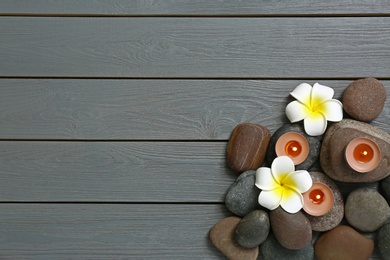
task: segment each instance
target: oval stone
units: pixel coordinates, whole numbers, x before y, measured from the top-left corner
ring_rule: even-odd
[[[241,219],[237,217],[232,216],[221,220],[214,225],[211,229],[209,235],[211,241],[214,246],[223,254],[230,259],[240,260],[243,259],[257,259],[259,252],[259,248],[248,249],[241,246],[237,243],[234,238],[235,230],[237,226]]]
[[[275,148],[277,142],[280,137],[286,133],[291,132],[295,132],[300,134],[305,137],[308,142],[309,146],[309,153],[306,159],[301,163],[295,166],[295,170],[305,170],[309,169],[318,158],[319,156],[321,144],[318,138],[311,136],[307,135],[303,128],[301,124],[285,124],[276,131],[272,136],[270,140],[266,156],[267,162],[271,165],[272,162],[277,156]]]
[[[390,135],[382,130],[375,127],[369,124],[350,119],[343,119],[343,120],[329,127],[323,140],[320,155],[320,161],[323,171],[331,178],[343,182],[371,182],[378,181],[386,177],[390,174],[390,164],[388,163],[390,160]],[[358,137],[362,137],[367,138],[373,141],[377,144],[381,151],[380,160],[378,167],[371,171],[366,173],[361,173],[350,168],[345,159],[345,149],[349,142]]]
[[[374,248],[374,241],[360,234],[352,228],[347,226],[339,226],[335,228],[322,234],[317,240],[314,246],[315,257],[316,256],[318,260],[340,259],[347,260],[368,259],[372,253]]]
[[[381,112],[384,106],[387,97],[386,90],[384,86],[381,82],[374,78],[366,78],[357,80],[351,83],[345,90],[342,97],[342,101],[344,110],[352,117],[357,120],[368,122],[376,118]]]
[[[322,232],[330,230],[334,228],[340,224],[343,218],[344,214],[344,203],[342,195],[339,189],[335,183],[328,177],[324,174],[320,172],[309,172],[312,178],[313,182],[318,182],[323,183],[331,189],[333,193],[334,199],[332,207],[328,212],[321,216],[313,216],[303,212],[308,219],[311,225],[313,231],[318,231]]]
[[[287,212],[280,207],[270,212],[270,221],[272,230],[276,238],[281,245],[286,248],[294,250],[301,249],[305,247],[311,243],[312,239],[312,232],[311,225],[309,221],[304,214],[300,211],[294,214],[291,214]]]
[[[247,215],[241,220],[236,229],[235,238],[238,244],[246,248],[253,248],[259,246],[267,237],[269,233],[270,227],[269,218],[267,212],[260,210],[255,210]]]
[[[264,161],[269,142],[271,137],[271,133],[266,127],[256,124],[244,123],[236,126],[231,135],[227,151],[227,158],[228,166],[233,170],[237,172],[243,172],[249,170],[257,170],[261,166]]]
[[[297,250],[291,250],[284,247],[280,245],[280,243],[276,240],[275,236],[271,233],[265,241],[261,244],[260,249],[262,257],[259,259],[268,260],[309,260],[314,259],[314,249],[311,243],[305,247],[301,249]]]
[[[380,181],[380,185],[381,193],[387,201],[389,204],[390,202],[390,176],[387,177]]]
[[[358,188],[350,193],[347,198],[345,205],[345,216],[349,224],[355,228],[361,231],[366,232],[373,232],[380,228],[387,220],[390,216],[390,208],[384,197],[380,193],[373,189],[367,188]]]
[[[379,251],[383,259],[388,260],[390,260],[390,223],[388,223],[386,224],[380,228],[377,237],[377,242]]]
[[[230,187],[226,195],[225,200],[225,204],[228,209],[234,214],[242,217],[257,209],[261,209],[258,199],[260,191],[255,185],[256,176],[256,172],[252,170],[242,173]]]

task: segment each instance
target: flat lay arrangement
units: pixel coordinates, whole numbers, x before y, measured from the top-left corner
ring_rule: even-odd
[[[364,78],[353,82],[343,91],[342,102],[333,98],[334,93],[333,88],[316,83],[312,86],[306,83],[299,84],[290,94],[295,100],[286,105],[286,115],[291,123],[282,126],[272,136],[266,126],[244,123],[237,126],[232,133],[227,150],[228,166],[240,175],[228,190],[225,200],[226,206],[233,215],[218,222],[210,229],[210,238],[214,246],[230,259],[256,259],[260,255],[266,259],[310,259],[315,257],[319,259],[369,259],[374,249],[374,240],[366,237],[358,232],[379,232],[376,243],[383,258],[389,257],[390,224],[385,224],[390,216],[389,197],[390,169],[390,134],[368,123],[373,120],[382,112],[386,99],[386,90],[383,84],[375,78]],[[358,187],[343,198],[337,183],[369,183],[380,182],[381,190]],[[318,166],[316,171],[310,169],[316,162]],[[347,114],[343,120],[343,109]],[[317,232],[317,236],[313,239],[313,232]]]

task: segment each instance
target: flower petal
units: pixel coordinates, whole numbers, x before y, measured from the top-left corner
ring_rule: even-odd
[[[294,172],[293,172],[288,175],[283,182],[283,185],[287,185],[290,188],[300,193],[303,193],[307,191],[311,188],[313,182],[311,177],[309,173],[305,170],[299,170]]]
[[[298,101],[293,101],[289,103],[286,108],[286,114],[290,122],[294,123],[302,120],[306,118],[310,113],[311,112],[307,106],[302,103]]]
[[[318,112],[314,112],[306,118],[304,120],[304,128],[307,134],[311,136],[317,136],[321,135],[325,132],[327,125],[327,121],[324,115]]]
[[[264,207],[270,210],[274,210],[275,209],[279,206],[282,199],[282,196],[285,189],[282,187],[276,189],[268,191],[261,191],[261,192],[258,199],[259,204]]]
[[[275,179],[276,182],[280,184],[287,175],[295,170],[295,167],[293,162],[290,157],[286,156],[279,156],[273,160],[271,167],[272,174]]]
[[[307,83],[302,83],[296,87],[290,94],[292,96],[299,101],[304,104],[310,104],[311,95],[312,89],[311,85]]]
[[[313,86],[311,94],[311,106],[314,107],[319,104],[327,100],[333,99],[334,91],[332,88],[316,83]]]
[[[303,208],[303,198],[301,194],[293,189],[285,188],[283,194],[282,199],[280,202],[281,207],[286,211],[290,213],[296,213]]]
[[[320,106],[320,112],[325,115],[325,118],[329,121],[336,122],[341,121],[343,117],[343,113],[342,104],[339,100],[333,99],[323,102]]]
[[[272,190],[276,188],[280,187],[280,186],[275,180],[273,176],[272,177],[271,169],[266,167],[260,167],[256,172],[256,180],[255,184],[259,189],[266,190]]]

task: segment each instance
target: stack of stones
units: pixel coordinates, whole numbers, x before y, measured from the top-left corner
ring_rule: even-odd
[[[386,99],[386,91],[382,83],[372,77],[352,82],[343,93],[342,101],[345,112],[352,118],[343,120],[330,126],[322,140],[307,135],[300,124],[285,124],[272,135],[268,129],[261,125],[245,123],[239,125],[234,129],[229,142],[227,157],[229,167],[240,175],[227,191],[225,202],[226,206],[234,215],[221,220],[210,229],[211,243],[230,259],[314,259],[368,259],[374,250],[374,240],[362,235],[366,232],[377,232],[375,244],[384,259],[390,259],[390,206],[390,139],[390,135],[368,123],[381,113]],[[303,163],[296,165],[296,170],[302,169],[308,170],[314,182],[323,182],[333,191],[334,199],[332,208],[323,216],[312,216],[302,210],[292,215],[280,207],[271,211],[260,206],[258,202],[260,191],[255,185],[256,171],[261,166],[269,166],[276,156],[275,145],[278,139],[286,132],[298,132],[306,138],[309,144],[309,154]],[[343,154],[346,144],[356,137],[364,137],[374,140],[378,145],[381,152],[380,164],[372,171],[365,173],[357,172],[349,167]],[[343,196],[338,187],[340,184],[355,187],[353,183],[377,183],[380,189],[368,188],[376,185],[357,185],[354,190]],[[315,163],[319,161],[321,166]]]

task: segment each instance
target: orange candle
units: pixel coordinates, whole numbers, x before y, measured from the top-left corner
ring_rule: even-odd
[[[325,214],[332,208],[334,200],[333,192],[328,186],[323,183],[318,182],[314,182],[312,186],[308,191],[303,194],[304,203],[303,207],[304,211],[313,216],[320,216]]]
[[[309,153],[309,146],[308,142],[304,136],[296,132],[287,132],[280,137],[276,142],[275,149],[277,156],[281,156],[286,155],[291,158],[295,165],[302,163],[307,157]]]
[[[380,161],[380,150],[377,144],[373,141],[367,138],[356,138],[351,141],[347,146],[345,152],[345,157],[348,164],[352,169],[358,172],[365,173],[373,170],[379,165]]]

